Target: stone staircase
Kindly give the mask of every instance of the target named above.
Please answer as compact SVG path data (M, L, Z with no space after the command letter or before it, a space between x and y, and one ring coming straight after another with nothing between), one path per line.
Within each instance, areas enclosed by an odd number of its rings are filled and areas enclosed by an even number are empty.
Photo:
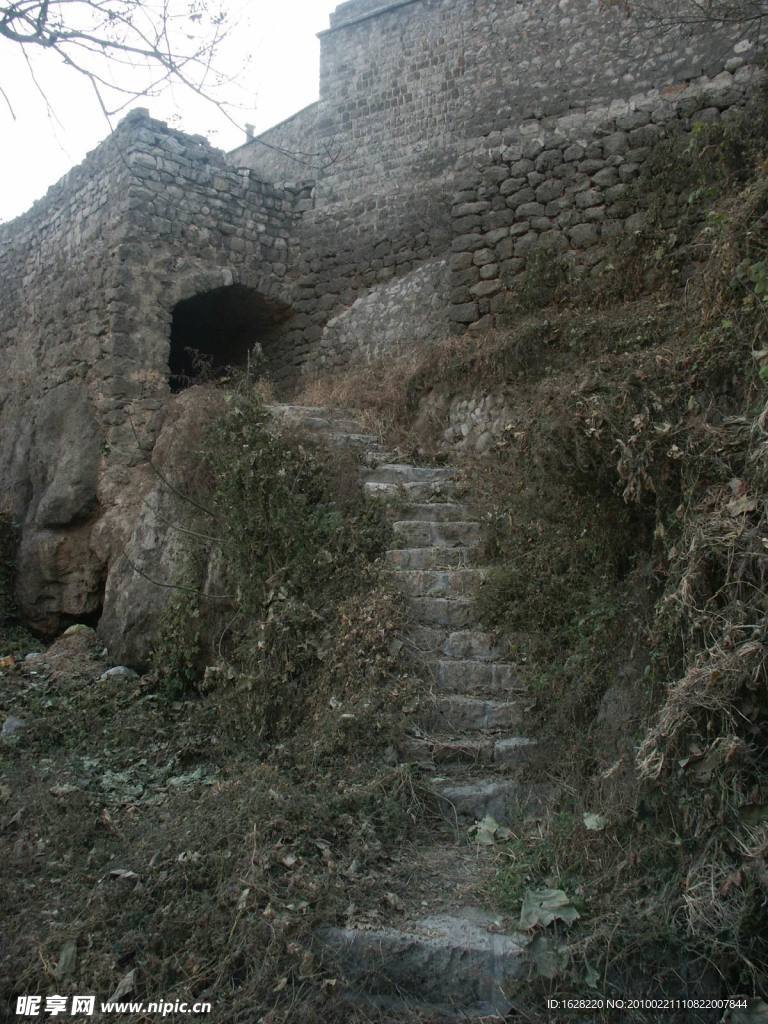
M468 827L489 814L500 824L514 824L543 809L549 796L546 787L521 781L521 773L537 744L523 732L529 703L519 667L508 659L506 649L478 624L476 594L487 573L482 563L482 527L463 496L460 474L454 467L405 465L346 414L318 408L283 406L273 410L286 424L317 432L329 443L359 449L362 485L367 496L385 504L394 535L385 559L394 581L406 597L410 621L406 641L425 696L398 752L402 761L420 765L444 815L446 827L436 828L433 847L413 853L414 898L393 916L389 927L330 929L322 937L322 943L340 959L357 996L395 1014L410 1010L431 1014L430 1020L500 1019L512 1007L507 988L529 970L524 954L527 938L506 930L504 921L471 903L492 868L488 853L467 843ZM446 876L446 892L420 899L419 879Z

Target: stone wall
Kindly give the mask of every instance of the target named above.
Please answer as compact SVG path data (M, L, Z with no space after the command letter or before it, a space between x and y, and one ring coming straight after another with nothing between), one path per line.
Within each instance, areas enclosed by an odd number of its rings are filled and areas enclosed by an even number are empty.
M326 322L312 365L321 371L384 358L399 351L407 351L447 333L448 325L448 268L446 260L439 259L422 263L412 271L366 293L340 314Z
M587 262L600 259L600 242L633 223L623 195L653 141L665 132L667 121L691 118L694 91L707 111L741 103L748 83L744 63L753 53L752 41L739 28L708 25L679 32L643 33L618 5L582 0L353 0L332 14L330 29L322 34L319 104L262 136L283 149L323 155L315 166L315 209L305 216L301 231L300 304L306 321L291 341L294 364L311 370L320 362L342 365L351 349L342 343L335 354L328 347L337 334L324 328L370 291L389 287L390 278L411 273L420 260L445 258L452 249L451 316L454 330L479 322L504 305L503 294L539 239L559 250L585 253ZM273 171L276 181L295 176L295 163L276 151L266 155L257 140L230 155L235 164Z
M451 304L450 317L455 326L493 327L495 314L502 313L514 302L515 280L536 252L599 269L608 243L614 236L639 229L644 215L630 189L656 144L673 133L691 130L696 124L710 124L733 115L744 103L757 78L757 69L736 55L727 62L730 67L712 78L702 77L686 85L668 87L559 117L537 118L494 131L477 142L475 150L460 161L452 208Z
M252 142L248 142L229 153L228 158L232 164L249 168L263 181L283 183L288 182L313 182L326 164L332 159L332 155L319 148L316 129L319 104L313 103L261 134Z
M54 630L64 619L97 616L146 484L145 470L167 406L171 323L178 301L236 285L257 298L266 319L274 321L271 341L290 323L292 293L286 281L288 265L295 260L295 225L305 193L278 190L257 180L250 171L234 168L202 138L176 133L139 110L125 119L114 134L22 217L0 228L0 471L4 482L3 499L21 525L19 568L21 606L28 619L41 629Z

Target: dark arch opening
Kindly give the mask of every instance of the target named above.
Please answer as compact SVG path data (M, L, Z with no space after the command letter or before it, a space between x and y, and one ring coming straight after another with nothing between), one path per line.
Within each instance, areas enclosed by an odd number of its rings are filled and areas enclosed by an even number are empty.
M246 366L256 347L256 356L269 361L269 348L275 337L276 329L290 314L290 308L284 304L267 299L247 286L235 284L211 290L181 301L174 307L171 326L169 365L169 380L171 391L177 392L196 383L225 376L232 368Z

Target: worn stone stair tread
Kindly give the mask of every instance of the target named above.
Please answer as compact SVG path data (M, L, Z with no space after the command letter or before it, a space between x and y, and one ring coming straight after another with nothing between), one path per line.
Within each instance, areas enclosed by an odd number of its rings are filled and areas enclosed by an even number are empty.
M364 433L361 424L354 416L320 407L311 407L270 405L265 408L273 415L280 418L288 425L319 432L331 431L355 434Z
M369 446L374 449L379 443L379 439L378 435L362 433L353 433L342 431L329 430L324 433L327 440L330 444L342 447L346 447Z
M492 661L500 661L508 657L508 652L505 644L498 641L494 634L480 629L470 629L454 630L432 626L421 625L412 627L407 635L407 642L413 651L433 660L445 659Z
M403 541L402 547L419 547L477 545L481 535L480 523L470 521L452 521L446 522L398 520L392 523L392 528L395 538Z
M414 621L420 623L460 627L470 624L476 616L475 603L473 599L463 598L407 597L407 607Z
M398 517L400 522L432 522L437 523L460 522L468 522L467 515L468 510L464 504L456 502L436 502L412 503L401 508L392 509L392 515Z
M295 415L301 417L346 418L356 422L356 417L352 411L338 407L318 406L308 406L289 403L269 403L264 407L270 412L286 416Z
M419 715L419 721L425 729L437 731L481 732L492 732L522 726L528 708L525 700L499 701L481 697L451 694L432 697L422 709Z
M388 566L398 571L472 567L472 563L478 550L471 545L455 547L439 546L432 547L428 546L411 548L391 548L386 552L385 561Z
M426 466L419 466L403 463L380 463L374 468L364 471L364 478L366 482L394 483L422 482L454 479L457 471L453 468Z
M550 784L524 781L504 774L479 775L464 776L454 773L451 777L431 781L430 788L442 802L444 813L449 820L455 819L477 821L489 814L501 824L511 825L544 815L553 798L554 789Z
M444 691L474 693L481 691L499 700L507 695L527 693L527 686L521 675L519 666L514 663L483 659L439 658L422 660L425 678L430 679L436 689ZM412 601L437 599L410 599Z
M395 501L404 500L429 503L442 501L447 497L454 497L460 486L456 481L439 479L432 481L422 481L401 483L368 481L363 484L364 493L370 498L383 501L391 500Z
M386 1008L396 1006L428 1007L469 1018L508 1012L512 1004L505 990L528 970L528 963L525 954L528 938L505 927L504 919L474 907L464 907L452 913L436 913L417 920L398 922L398 926L372 929L354 928L330 928L320 934L322 946L340 962L348 982Z
M475 568L454 568L456 569L400 570L393 574L393 581L403 593L410 596L441 597L449 598L474 596L487 576L486 570Z
M405 737L401 744L401 755L404 760L425 764L432 763L463 762L515 766L527 763L536 745L536 740L521 736L510 736L499 738L484 735L447 733Z

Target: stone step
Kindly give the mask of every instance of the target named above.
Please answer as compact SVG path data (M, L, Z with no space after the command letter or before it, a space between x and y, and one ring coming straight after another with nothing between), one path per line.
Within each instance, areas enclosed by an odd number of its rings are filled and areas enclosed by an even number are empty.
M477 615L474 599L456 598L451 599L426 597L411 597L406 600L412 622L441 625L449 627L458 628L468 625L475 620Z
M452 658L426 659L422 661L424 681L432 682L436 689L449 692L470 694L480 692L499 698L511 693L527 693L527 688L520 674L519 666L513 663L484 660Z
M489 732L520 727L523 723L530 705L525 699L510 701L496 701L483 698L458 695L442 695L431 698L421 710L417 722L428 731L441 732Z
M392 463L381 463L375 467L364 471L364 482L391 483L407 483L444 481L454 479L457 471L453 468L439 467L415 466L410 464Z
M435 914L412 923L402 923L397 928L355 929L336 928L324 930L318 937L324 953L337 962L351 986L359 993L366 993L382 1009L402 1012L403 1018L413 1010L429 1011L433 1020L469 1019L506 1014L513 1006L506 993L529 971L524 952L529 937L503 931L502 919L475 908L460 908L457 912Z
M461 763L478 764L489 764L493 759L494 742L491 738L474 735L459 737L424 737L406 736L399 742L399 753L402 760L410 763L429 764Z
M508 653L505 644L497 642L493 634L476 629L454 630L434 626L414 625L409 628L406 640L413 651L433 660L445 658L454 658L462 660L503 660Z
M378 435L339 431L329 431L324 434L324 440L329 444L336 447L365 447L374 451L379 446L380 442Z
M466 521L434 522L399 520L391 525L397 545L407 548L440 546L447 547L477 545L481 539L481 527L479 523Z
M460 568L469 566L477 556L479 549L473 546L457 547L439 547L398 548L388 550L385 555L385 563L391 568L398 570L420 570L446 568Z
M500 739L475 734L455 736L447 735L407 736L400 742L400 754L403 760L424 764L468 763L505 765L511 767L519 767L528 763L536 747L536 741L526 737L507 737Z
M402 592L409 596L446 597L444 598L474 596L486 576L484 569L463 569L433 570L402 570L392 574L392 580Z
M290 406L277 406L273 405L266 407L269 412L288 426L292 426L311 431L322 432L339 432L351 434L360 434L362 430L360 422L350 414L345 414L341 411L331 410L320 407Z
M555 793L554 788L547 784L523 782L517 779L503 776L491 776L484 778L471 777L435 780L429 786L441 802L443 813L448 820L479 821L488 814L501 824L514 825L524 820L542 816L553 801Z
M426 502L455 497L459 489L458 482L451 480L439 480L402 483L368 481L363 484L363 489L366 496L375 499L394 502L402 500L421 502Z
M378 466L396 464L400 456L400 451L385 448L381 445L377 445L374 450L362 451L360 454L361 467L364 474L372 473Z
M398 521L421 522L432 522L443 523L463 521L471 521L468 517L468 510L465 505L453 502L413 503L401 508L392 508L391 513Z

